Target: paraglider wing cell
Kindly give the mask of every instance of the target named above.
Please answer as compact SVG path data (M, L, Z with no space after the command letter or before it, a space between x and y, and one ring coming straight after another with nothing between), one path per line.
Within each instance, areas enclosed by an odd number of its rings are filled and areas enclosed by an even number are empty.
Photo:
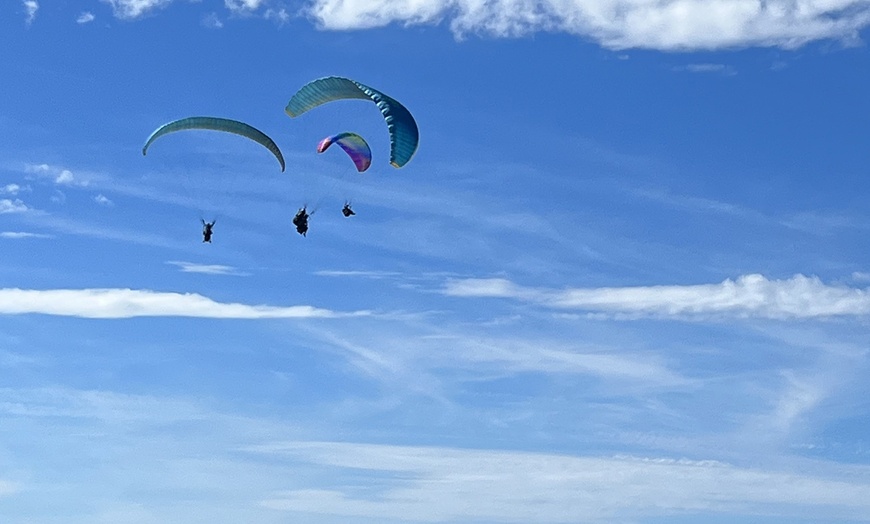
M389 131L391 148L390 162L396 169L407 164L416 152L419 141L419 131L415 120L408 109L391 97L375 89L350 79L341 77L325 77L308 83L295 93L285 108L285 112L291 117L296 117L320 105L337 100L346 99L359 99L370 100L375 103L385 119Z
M157 138L173 132L192 129L200 129L220 131L233 133L250 139L267 148L276 158L280 164L282 173L285 169L285 162L281 151L272 139L257 129L245 123L228 119L213 117L200 117L186 118L170 122L159 127L150 135L143 147L143 156L147 153L148 148Z
M317 148L318 153L323 153L334 143L338 144L347 154L357 167L358 172L364 172L370 167L372 159L371 149L365 140L360 135L350 132L346 132L327 137L320 141Z

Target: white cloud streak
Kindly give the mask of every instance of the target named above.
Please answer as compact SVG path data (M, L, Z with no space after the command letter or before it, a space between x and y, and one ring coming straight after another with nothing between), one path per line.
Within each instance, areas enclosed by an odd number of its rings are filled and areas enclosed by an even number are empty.
M826 285L819 278L798 275L786 280L770 280L759 274L742 275L735 280L728 279L718 284L645 286L614 288L570 288L562 290L541 289L524 287L504 279L460 279L448 281L443 290L445 295L461 297L499 297L531 302L554 308L583 310L589 312L660 316L723 315L742 317L756 317L777 319L796 318L818 318L840 316L862 316L870 314L870 292L866 289Z
M402 274L398 272L388 271L374 271L352 270L318 270L313 273L313 275L331 277L355 277L373 279L379 279L394 278L402 276Z
M0 238L13 239L40 238L51 238L51 235L43 234L39 233L25 232L18 232L6 231L4 232L0 232Z
M502 522L583 522L702 512L743 514L762 512L769 515L806 517L816 511L843 517L863 518L870 509L870 485L865 474L848 480L833 480L802 471L769 471L739 467L719 462L625 457L584 457L534 453L322 442L289 442L254 447L251 451L297 457L339 472L343 467L376 472L394 472L393 481L380 482L377 496L361 497L336 481L336 488L283 491L261 503L273 509L352 517L390 518L427 522L497 521Z
M840 213L803 212L784 218L779 222L787 228L809 233L823 235L830 235L839 231L851 229L865 231L870 230L870 220L863 216Z
M190 317L224 319L330 318L368 315L366 311L344 313L308 306L291 306L285 307L218 302L198 294L125 289L86 289L28 290L13 288L0 289L0 314L39 314L88 318L112 319L142 317Z
M195 273L215 275L226 275L247 276L249 274L231 266L212 264L200 264L183 261L168 261L167 264L178 266L181 272L190 273Z
M183 420L200 420L207 417L202 409L183 400L94 390L77 390L58 388L51 388L28 390L18 390L11 388L0 388L0 413L25 417L42 417L92 419L100 420L115 424L121 424L136 421L150 422L158 424Z
M447 342L448 347L462 350L460 355L453 356L457 364L461 362L474 362L477 366L492 365L504 371L519 372L542 372L550 374L579 374L594 375L610 379L639 381L650 385L671 386L689 386L690 381L669 370L652 355L617 354L591 351L587 348L567 346L550 341L543 341L535 343L518 340L465 337L461 339L449 340L440 339L442 345ZM445 359L444 367L451 365L449 359Z
M696 64L690 64L683 66L674 67L673 71L685 71L695 73L716 73L728 76L736 75L736 70L732 67L724 64L710 63L700 63Z

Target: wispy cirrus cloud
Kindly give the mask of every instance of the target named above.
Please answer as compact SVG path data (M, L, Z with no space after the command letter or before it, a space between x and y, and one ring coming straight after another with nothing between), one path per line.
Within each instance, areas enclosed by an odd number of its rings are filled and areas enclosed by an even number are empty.
M442 291L445 295L461 297L495 297L516 299L558 309L573 309L596 313L664 316L721 315L778 319L789 318L818 318L840 316L861 316L870 314L870 293L867 289L825 284L819 278L797 275L787 280L770 280L759 274L748 274L716 284L643 286L614 288L570 288L558 290L524 287L505 279L457 279L448 281Z
M31 290L12 288L0 289L0 314L39 314L88 318L110 319L144 317L187 317L229 319L330 318L368 315L368 311L340 312L308 306L276 306L218 302L198 294L126 289L75 289Z
M319 270L312 273L318 276L337 277L355 277L371 279L395 278L401 276L402 274L398 272L388 271L375 271L353 270Z
M48 388L28 390L9 388L0 388L0 413L30 417L47 417L93 419L117 423L137 420L155 423L162 423L181 420L194 420L205 416L201 408L183 400L95 390L81 390L58 388Z
M782 433L786 433L810 411L816 407L824 398L826 393L824 389L817 379L802 378L791 372L783 372L782 374L787 383L776 402L773 415L764 423Z
M809 233L824 235L830 235L839 231L848 230L861 230L865 231L870 230L870 220L866 217L858 215L838 212L831 213L817 212L802 212L783 218L780 223L788 228Z
M327 352L338 350L363 376L378 381L395 394L428 397L446 403L471 382L509 379L534 375L548 379L571 377L594 377L600 380L588 385L590 392L603 384L622 391L655 390L685 390L697 387L697 382L669 368L659 355L625 352L613 347L577 344L551 339L524 339L520 337L486 337L467 332L432 334L411 329L393 331L356 324L342 333L330 328L303 328L315 342L311 345Z
M290 458L319 465L339 478L332 486L276 492L260 504L273 509L357 518L397 519L430 522L496 521L503 522L556 522L597 521L708 512L738 515L748 511L780 516L804 517L819 512L846 518L862 518L870 508L870 481L865 472L850 480L835 480L801 470L769 470L741 467L721 462L623 456L600 457L436 447L400 446L329 442L280 442L247 448L253 452ZM361 495L340 481L341 472L349 469L380 479L372 496ZM383 472L395 473L385 479Z
M680 376L661 364L655 356L649 355L643 356L622 352L606 353L602 351L595 352L583 347L572 347L566 344L553 341L542 341L534 343L518 339L492 339L465 337L459 340L441 339L440 343L456 349L463 348L462 356L455 356L456 362L473 362L477 365L493 365L502 371L519 372L541 372L551 374L581 374L592 375L618 380L642 381L648 384L667 386L688 385L690 381Z
M97 510L141 502L135 495L144 491L174 492L193 489L198 495L182 508L172 504L155 503L146 521L166 521L181 515L189 521L206 514L213 522L224 511L240 522L247 518L262 522L275 519L274 511L287 512L285 520L401 522L623 522L659 517L717 514L735 523L744 515L763 515L803 522L865 519L870 509L870 474L865 466L777 459L749 467L721 460L681 459L666 455L571 452L533 452L501 441L498 449L453 446L389 445L340 440L335 434L313 439L309 425L277 415L256 417L215 411L201 396L158 396L93 389L83 390L64 388L16 389L0 388L0 416L23 431L11 433L10 444L27 452L10 457L12 469L38 472L19 485L15 477L0 481L0 495L48 489L54 481L70 484L60 507L72 500L92 499ZM71 522L98 522L90 507L66 518ZM111 454L113 461L86 462L95 453ZM115 489L114 497L98 496Z
M732 67L724 64L712 63L699 63L695 64L690 64L682 66L678 66L673 68L674 71L683 71L695 73L714 73L728 76L732 76L737 74L736 70Z
M266 10L263 15L265 19L275 21L279 26L286 23L291 19L291 15L285 8L279 8L275 9L271 8Z
M15 495L15 503L28 504L60 485L69 486L62 494L28 511L28 517L37 523L51 520L61 511L64 523L85 524L100 522L165 522L173 520L217 522L227 518L235 522L253 521L264 522L274 518L274 512L256 507L254 502L269 494L269 486L288 476L290 468L280 468L265 475L261 463L255 464L231 450L240 443L259 443L264 435L298 434L294 422L279 418L271 419L217 411L200 397L179 395L158 396L96 389L71 389L62 387L33 389L0 387L0 417L4 425L4 443L21 451L4 464L4 472L0 477L0 501L4 495ZM135 493L141 489L165 492L196 491L198 502L181 510L173 504L143 504ZM92 469L86 462L96 452L113 456L113 461L101 461ZM75 500L94 500L94 505L78 506Z
M770 219L757 211L730 203L702 197L680 194L655 189L635 188L625 188L631 195L668 206L693 212L728 215L741 218L765 221Z
M30 210L26 216L30 219L31 225L61 234L68 234L122 242L127 242L144 245L176 249L182 248L185 244L168 237L135 229L127 229L119 228L103 223L92 222L54 216L37 210ZM64 204L65 198L64 193L58 192L52 196L52 200L60 204Z
M202 25L208 28L213 29L218 29L223 28L224 24L216 13L212 12L204 16L201 21Z
M226 275L247 276L251 274L231 266L214 264L201 264L183 261L168 261L167 264L177 266L181 272L190 273L195 273L215 275Z

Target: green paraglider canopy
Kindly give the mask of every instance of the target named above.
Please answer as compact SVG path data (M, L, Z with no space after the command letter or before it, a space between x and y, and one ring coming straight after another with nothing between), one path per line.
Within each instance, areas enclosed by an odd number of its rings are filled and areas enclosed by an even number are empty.
M370 100L376 104L385 119L390 136L391 149L390 162L397 169L408 163L418 148L419 134L417 124L409 110L396 100L377 90L351 79L333 76L312 81L295 93L285 108L285 112L291 117L296 117L320 105L337 100L346 99L361 99Z
M159 137L177 131L193 129L200 129L220 131L233 133L250 139L266 147L277 159L281 166L281 171L285 171L285 162L281 151L272 139L257 129L245 123L233 120L215 117L205 117L200 116L186 118L170 122L159 127L150 135L145 144L142 151L144 156L149 146Z

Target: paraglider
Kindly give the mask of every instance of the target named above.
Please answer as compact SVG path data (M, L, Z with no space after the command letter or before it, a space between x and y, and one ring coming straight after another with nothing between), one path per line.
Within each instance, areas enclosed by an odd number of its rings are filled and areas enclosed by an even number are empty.
M203 219L201 219L203 226L203 243L211 243L211 237L213 233L213 227L217 221L215 220L211 222L207 222Z
M349 132L345 132L330 136L323 139L318 143L317 150L318 153L323 153L334 143L339 145L347 154L351 159L356 167L358 172L362 173L370 167L372 159L370 147L363 137L355 133ZM348 202L345 203L341 213L346 217L355 215Z
M347 78L331 76L314 80L301 88L292 96L284 111L291 117L296 117L322 104L343 99L362 99L374 102L383 115L388 128L390 139L390 163L398 169L408 163L418 148L419 134L417 123L407 108L391 97L375 89L353 80Z
M151 133L142 149L143 156L147 154L148 149L154 141L163 136L177 131L197 129L220 131L239 135L258 143L270 151L278 161L282 172L285 170L285 161L280 150L273 140L259 130L249 125L239 121L215 117L196 116L177 120L164 124ZM201 218L203 226L203 243L211 243L211 239L215 222L207 222Z
M304 208L299 209L292 222L296 228L298 233L303 236L307 236L309 215L305 206Z
M368 144L360 135L350 132L345 132L335 135L326 137L320 141L317 147L317 153L324 153L333 143L338 144L347 154L351 159L359 172L364 172L371 166L372 156L371 150Z
M184 130L197 129L212 130L233 133L250 139L267 148L276 158L280 164L282 173L285 169L285 162L281 151L272 139L257 129L245 123L233 120L215 117L204 117L200 116L176 120L163 125L156 129L148 138L142 150L145 156L149 147L157 138L170 133Z

